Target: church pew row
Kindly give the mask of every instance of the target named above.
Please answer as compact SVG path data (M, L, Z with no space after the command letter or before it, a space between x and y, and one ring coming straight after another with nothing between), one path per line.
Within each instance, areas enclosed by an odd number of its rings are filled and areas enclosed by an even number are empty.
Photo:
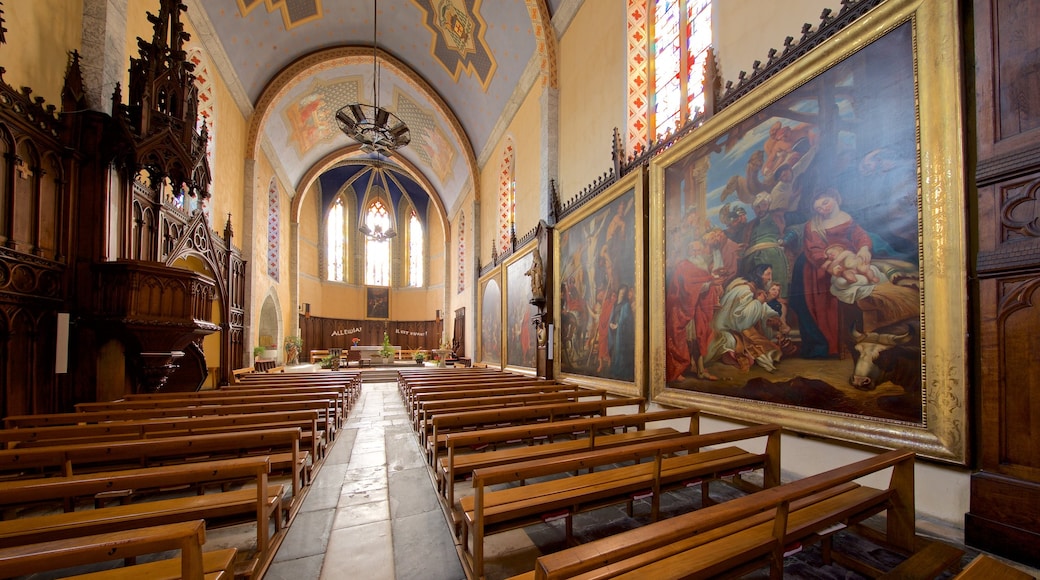
M446 449L446 437L448 433L466 430L581 418L607 415L611 408L636 406L639 412L645 412L645 399L641 397L627 397L598 400L525 406L526 407L497 408L455 412L434 415L429 422L429 432L419 431L420 442L426 450L428 463L431 467L435 466L442 451Z
M427 431L432 417L440 414L482 409L515 407L566 402L575 402L593 397L603 400L607 398L606 390L568 387L562 390L552 390L548 392L517 394L503 393L497 390L478 395L432 401L417 401L417 408L414 426L417 432Z
M323 386L343 389L350 403L355 402L360 395L362 384L360 373L322 372L324 373L299 373L251 374L237 383L223 386L218 390L223 391L235 392L242 390L269 389L275 392L300 387L314 387Z
M412 408L418 395L428 393L445 393L453 391L490 389L514 387L556 385L555 381L527 377L513 378L496 378L484 380L469 377L449 382L434 384L407 384L400 387L403 402L408 409Z
M836 530L857 524L872 515L887 511L886 528L882 536L887 546L909 556L927 545L916 536L913 480L914 454L899 450L888 452L832 470L651 524L539 557L534 571L514 578L545 580L567 578L599 579L616 578L697 578L740 575L762 568L769 568L773 578L781 577L785 552L796 547L827 541ZM892 468L887 488L874 488L860 485L855 480ZM828 548L827 552L838 558L838 552ZM872 576L882 575L882 571L874 569Z
M147 578L151 580L172 580L181 578L191 580L233 580L236 548L202 551L205 540L205 520L196 520L134 529L10 547L0 549L0 577L8 578L133 558L175 550L180 552L178 557L66 577L99 580L110 580Z
M238 432L248 430L297 427L301 429L301 446L309 449L313 461L324 457L327 443L324 431L319 428L319 415L316 410L278 413L263 413L187 418L161 419L147 419L32 428L0 429L0 445L7 449L133 440L138 439L227 432Z
M76 411L83 413L147 409L171 409L210 406L222 406L254 404L297 403L324 402L328 416L333 417L336 425L340 427L345 419L341 410L339 394L333 391L326 391L318 393L281 393L270 395L189 396L182 398L159 398L140 400L139 399L103 402L81 403L76 405Z
M338 396L340 409L339 413L343 416L349 414L350 409L356 400L355 394L351 392L350 387L345 385L294 385L290 386L270 387L264 386L252 387L252 386L233 389L227 388L181 393L153 393L131 394L126 395L120 400L127 401L167 400L176 399L194 399L203 400L233 396L260 396L286 392L297 394L312 394L319 395L326 392L335 392Z
M483 369L468 369L443 371L435 375L425 376L413 376L398 372L398 388L403 400L407 400L410 389L420 387L431 387L465 383L473 384L492 383L528 382L547 381L536 377L498 371L491 371Z
M473 495L461 498L462 534L460 541L464 564L476 579L484 576L484 539L488 535L562 517L566 518L567 540L571 541L571 520L575 513L609 505L631 502L636 494L651 493L651 519L658 520L661 494L666 490L699 483L702 491L702 503L709 503L708 481L723 477L740 477L741 472L762 469L764 488L779 485L781 427L774 425L760 425L707 434L632 444L473 470ZM765 452L756 454L732 443L766 438ZM503 489L502 484L521 484ZM586 469L583 474L566 476ZM537 482L524 484L537 478Z
M299 446L301 432L299 428L243 430L234 432L131 440L6 450L0 450L0 474L11 476L56 475L68 476L85 472L95 472L158 465L194 462L206 459L228 458L262 454L274 468L290 473L292 481L292 495L286 509L297 508L303 482L307 481L306 470L309 453L301 452ZM0 496L0 504L7 504L8 498Z
M584 451L589 451L644 441L699 434L699 411L695 409L676 409L656 412L625 414L546 423L477 430L447 434L446 439L447 454L438 461L435 472L438 489L443 499L455 516L454 485L457 480L470 477L474 470L507 465L514 463L554 457ZM668 427L649 429L646 424L674 420L688 420L688 425L685 432ZM466 453L459 450L501 445L516 442L530 443L488 451ZM554 439L561 436L566 437L561 442ZM534 446L534 441L548 441ZM583 437L571 439L577 434Z
M553 382L538 382L540 383L502 386L494 384L481 386L466 385L459 387L414 392L410 395L409 412L414 422L423 409L423 404L454 399L467 399L508 395L517 395L543 393L572 392L585 390L591 395L599 395L606 392L600 389L588 389L584 387Z
M227 491L210 491L197 495L174 494L151 497L144 493L146 500L78 511L62 512L0 521L0 548L55 541L201 519L208 524L252 522L256 529L256 544L253 550L239 550L240 558L236 565L236 576L249 576L271 558L284 535L281 485L269 483L270 460L266 455L242 458L88 474L52 477L33 480L0 482L0 495L7 501L27 502L75 496L83 496L123 489L153 489L239 482L240 487Z
M264 403L201 405L174 408L134 409L114 411L80 412L10 416L4 418L4 428L8 429L103 423L118 421L131 421L151 419L177 419L263 413L283 413L304 410L316 411L319 416L318 428L325 432L329 440L334 440L337 426L335 414L328 413L329 405L326 401L292 401L279 403Z

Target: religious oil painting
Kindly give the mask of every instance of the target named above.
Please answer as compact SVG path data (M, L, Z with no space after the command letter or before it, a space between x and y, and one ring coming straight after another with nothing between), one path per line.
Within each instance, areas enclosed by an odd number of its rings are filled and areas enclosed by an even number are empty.
M385 319L389 319L389 288L385 287L366 287L366 318Z
M901 18L876 38L815 73L786 81L790 87L707 135L707 140L662 162L658 170L660 233L664 248L660 279L663 295L660 382L668 392L688 392L705 401L718 396L781 408L818 413L892 426L897 435L928 427L930 395L927 384L948 371L924 356L931 346L948 337L926 343L924 329L933 326L924 306L931 298L944 300L942 279L930 276L924 258L939 244L963 256L962 242L922 221L935 215L931 192L921 189L930 176L922 177L918 85L915 35L923 24L921 18ZM963 259L954 258L963 273Z
M530 278L527 274L534 262L533 251L528 251L505 265L506 277L506 354L507 366L517 367L534 368L536 364L537 338L537 330L533 324L533 315L537 312L531 302L533 295ZM533 249L537 251L536 244Z
M617 382L596 386L616 387L629 396L642 393L643 381L636 378L642 376L642 333L636 329L642 328L642 243L642 221L636 218L643 213L646 173L637 171L572 214L565 216L557 226L556 261L559 293L557 317L559 330L556 353L560 373L594 379Z
M502 332L502 304L501 289L497 278L489 278L484 282L481 293L480 314L480 361L492 365L500 365L502 360L501 350Z

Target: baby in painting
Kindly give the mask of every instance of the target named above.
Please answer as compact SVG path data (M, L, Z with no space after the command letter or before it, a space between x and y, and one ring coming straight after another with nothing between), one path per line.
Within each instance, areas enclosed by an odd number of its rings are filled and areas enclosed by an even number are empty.
M861 275L872 284L878 283L880 279L877 268L867 262L847 248L840 244L832 244L825 249L827 260L820 266L833 276L843 278L846 282L853 284L858 282L857 276Z

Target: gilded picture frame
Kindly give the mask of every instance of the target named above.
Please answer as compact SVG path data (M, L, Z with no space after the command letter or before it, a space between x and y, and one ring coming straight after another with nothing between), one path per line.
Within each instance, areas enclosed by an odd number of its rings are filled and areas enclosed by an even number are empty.
M485 364L489 367L502 367L504 359L502 355L503 335L502 315L503 309L501 278L502 272L501 268L497 268L480 279L478 286L480 292L477 307L477 318L479 322L478 345L478 362Z
M555 302L554 371L561 380L604 389L623 396L642 396L646 391L646 376L645 242L647 171L639 167L581 207L560 220L555 229L554 257L556 286L560 291Z
M530 278L527 274L534 262L533 253L537 248L537 244L531 243L519 249L503 263L503 316L502 320L503 338L503 363L505 368L522 373L531 373L535 371L537 352L537 330L533 323L533 317L537 312L536 308L531 302L533 295Z
M966 464L969 458L967 392L968 299L961 50L955 3L940 0L886 1L797 60L650 162L650 302L666 305L650 311L651 397L662 404L689 406L741 420L779 423L796 432L888 448L906 448L942 462ZM749 254L767 249L774 253L774 267L750 268ZM775 233L761 238L737 236L751 220ZM825 336L816 355L808 351L814 325ZM898 251L898 236L911 235L916 224L917 244ZM741 172L726 164L743 151ZM890 254L902 259L891 270L883 262ZM725 247L732 242L735 260L727 261ZM838 244L838 230L852 232ZM903 213L888 210L901 201ZM802 103L816 98L815 110ZM818 299L819 306L797 309ZM869 301L881 302L868 313ZM773 173L762 170L772 160ZM883 193L866 191L884 185ZM849 188L844 198L835 189Z

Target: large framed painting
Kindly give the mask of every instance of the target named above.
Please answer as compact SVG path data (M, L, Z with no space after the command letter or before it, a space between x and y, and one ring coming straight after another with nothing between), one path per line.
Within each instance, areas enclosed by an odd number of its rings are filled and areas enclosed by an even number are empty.
M366 287L366 317L372 319L389 319L389 288L385 287Z
M651 311L654 398L664 403L683 403L742 419L779 422L793 430L888 447L908 447L925 456L956 463L967 462L965 368L967 317L961 82L955 2L926 0L885 2L721 112L651 164L651 246L663 249L652 261L651 302L664 306Z
M478 316L480 323L479 361L490 366L500 366L502 362L502 296L499 280L500 270L495 270L494 274L485 278L480 284L480 296Z
M642 395L645 384L645 327L643 255L646 171L634 171L580 209L562 219L556 226L555 260L559 293L555 315L558 332L555 338L556 375L630 396Z
M534 262L533 251L539 251L536 243L531 243L528 248L520 250L504 264L506 285L505 300L506 307L505 320L505 350L506 366L526 370L533 370L536 364L537 344L537 331L533 324L533 315L537 312L535 306L531 304L533 296L531 279L528 275Z

